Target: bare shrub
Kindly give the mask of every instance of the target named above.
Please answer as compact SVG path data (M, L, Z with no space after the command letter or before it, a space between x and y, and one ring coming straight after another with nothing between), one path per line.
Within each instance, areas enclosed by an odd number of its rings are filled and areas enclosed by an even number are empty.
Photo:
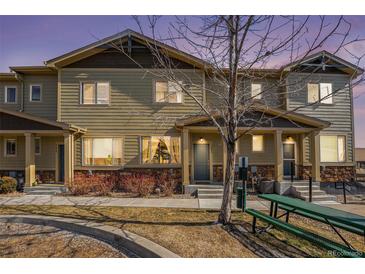
M0 179L0 193L3 194L11 193L16 191L17 181L12 177L5 176Z
M122 190L126 191L127 192L138 194L140 196L144 197L148 196L153 193L154 189L155 189L156 183L155 177L150 175L144 174L133 174L129 175L124 175L122 176L121 185Z
M115 188L116 180L115 176L102 176L96 174L92 175L78 176L73 180L74 181L67 184L68 189L71 194L76 195L80 195L93 194L103 196L109 195L113 190Z

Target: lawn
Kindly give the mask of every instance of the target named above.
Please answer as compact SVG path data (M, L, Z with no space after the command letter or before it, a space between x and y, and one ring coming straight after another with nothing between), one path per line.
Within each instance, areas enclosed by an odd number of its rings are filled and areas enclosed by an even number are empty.
M225 227L215 224L218 212L214 211L185 209L149 208L98 207L84 206L1 206L0 214L36 214L85 219L104 223L130 231L145 237L161 245L183 257L254 257L261 256L326 257L328 253L324 250L317 247L308 242L276 229L272 229L265 233L254 235L244 229L250 229L251 217L240 212L233 212L233 224ZM293 216L291 222L330 238L336 239L335 235L324 225ZM362 237L356 236L346 232L345 235L355 247L361 250L365 250Z

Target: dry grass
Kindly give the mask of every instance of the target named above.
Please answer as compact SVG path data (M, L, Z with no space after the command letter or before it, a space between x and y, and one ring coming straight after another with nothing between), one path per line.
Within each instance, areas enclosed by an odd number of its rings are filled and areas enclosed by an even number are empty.
M243 244L235 238L229 228L214 224L217 218L217 211L181 209L153 208L94 207L84 206L1 206L0 214L37 214L85 219L98 222L102 222L136 233L149 239L184 257L253 257L257 256L247 244ZM271 249L280 251L289 256L326 257L328 253L324 250L317 247L308 242L276 229L272 229L267 233L249 236L256 242L261 243ZM305 228L332 239L337 239L333 232L327 227L316 222L309 221L303 218L291 216L291 223ZM251 216L237 212L233 212L233 220L234 224L250 229ZM345 235L355 247L361 250L365 250L362 238L346 232ZM260 221L258 225L265 226Z

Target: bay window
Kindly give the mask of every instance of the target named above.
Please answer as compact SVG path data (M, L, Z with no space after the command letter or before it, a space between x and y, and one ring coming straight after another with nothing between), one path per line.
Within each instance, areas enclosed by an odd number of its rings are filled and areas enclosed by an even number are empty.
M83 104L87 105L92 104L99 104L104 105L109 104L110 100L110 86L109 82L83 82L85 83L81 83L81 90L80 99L81 97L80 103Z
M183 82L176 83L169 81L156 81L155 84L155 102L160 103L182 103L182 90L180 86Z
M142 149L141 147L142 156L142 160L141 158L143 164L177 164L181 162L180 159L180 137L160 136L150 136L146 137L142 137L141 139Z
M123 143L122 138L102 138L96 137L98 138L83 138L83 165L100 166L111 166L115 165L117 166L122 164L122 151Z
M320 137L320 154L321 162L342 162L346 161L346 140L345 136L331 136L323 135L321 136Z

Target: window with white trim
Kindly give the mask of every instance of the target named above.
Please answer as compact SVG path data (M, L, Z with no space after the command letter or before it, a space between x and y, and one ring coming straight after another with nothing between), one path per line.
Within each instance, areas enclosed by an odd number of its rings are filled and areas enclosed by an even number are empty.
M255 152L262 152L264 149L264 140L263 135L252 135L252 151Z
M85 82L81 83L80 99L80 103L85 105L94 104L106 105L110 103L110 86L109 82Z
M310 103L314 103L319 102L322 104L333 104L332 83L308 83L307 86L307 102Z
M30 101L33 102L41 102L42 94L42 89L41 85L30 85Z
M321 135L320 138L320 154L321 162L345 162L346 160L346 137L341 135L339 136Z
M83 165L96 166L117 166L122 165L123 138L111 138L97 137L93 138L85 137L83 140Z
M162 136L147 136L141 138L142 147L141 149L142 155L141 159L143 164L177 164L181 162L181 150L180 137Z
M15 86L7 86L5 87L4 102L7 103L16 103L17 99L17 87Z
M251 84L251 95L252 99L262 99L262 85L257 83L253 83L255 84Z
M40 155L41 153L41 137L35 137L34 140L34 150L36 155Z
M5 142L5 156L16 156L16 152L17 146L16 148L17 144L16 139L6 139Z
M179 86L183 83L180 81L177 83L169 81L163 81L157 80L159 81L155 81L155 102L160 103L182 103L182 101L183 95L181 86Z

